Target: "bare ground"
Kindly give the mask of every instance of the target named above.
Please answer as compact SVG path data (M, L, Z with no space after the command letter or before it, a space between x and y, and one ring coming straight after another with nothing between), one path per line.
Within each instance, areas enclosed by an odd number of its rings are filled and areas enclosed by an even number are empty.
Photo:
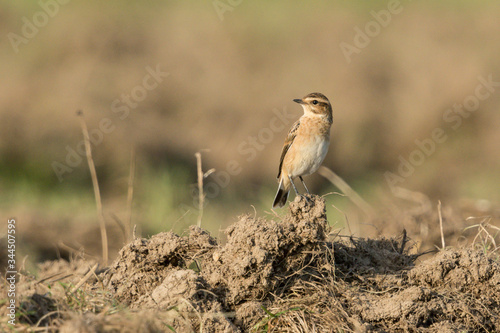
M163 232L148 239L138 238L123 247L114 263L108 268L98 267L93 274L94 262L82 260L46 262L40 266L38 278L24 273L18 282L20 314L19 321L22 328L47 327L51 330L65 332L161 332L165 331L188 332L327 332L335 331L374 332L500 332L500 264L481 250L470 248L453 248L442 250L423 262L416 262L419 256L411 250L411 242L404 234L398 239L382 239L342 238L331 232L326 216L324 200L315 196L298 199L290 203L289 214L282 219L268 220L244 215L226 230L227 243L223 245L204 230L192 226L186 235L180 236L170 232ZM6 306L2 305L0 311L5 318Z

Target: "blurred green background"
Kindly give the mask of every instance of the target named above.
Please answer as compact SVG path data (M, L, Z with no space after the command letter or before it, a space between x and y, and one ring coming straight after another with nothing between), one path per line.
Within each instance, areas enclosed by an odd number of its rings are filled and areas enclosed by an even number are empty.
M303 112L292 100L318 90L330 98L335 112L330 150L324 165L332 169L374 206L392 195L386 179L390 171L401 187L426 194L433 202L468 199L497 204L500 200L500 84L500 38L500 3L493 1L322 1L316 2L282 1L148 1L50 1L0 1L0 25L3 33L0 54L2 68L0 96L0 182L2 197L0 207L3 218L17 217L20 241L35 248L35 258L50 257L62 243L99 254L100 241L93 192L87 161L81 152L82 133L75 111L82 109L94 142L92 147L103 198L104 214L115 251L124 241L116 221L127 221L127 186L132 148L136 150L136 167L131 221L144 237L163 230L183 231L198 220L195 153L203 148L203 168L217 170L205 179L207 198L202 225L217 236L240 214L257 212L259 216L273 216L270 207L277 187L276 176L280 153L288 129ZM327 197L331 222L343 226L345 216L330 205L349 215L353 208L348 199L334 194ZM315 193L323 194L339 191L318 174L305 179ZM401 161L409 161L414 170L402 176ZM440 129L442 142L428 143L436 129ZM471 111L453 111L454 105L466 103ZM352 221L356 235L364 235L364 227ZM415 142L427 142L427 152ZM494 81L486 88L482 81Z

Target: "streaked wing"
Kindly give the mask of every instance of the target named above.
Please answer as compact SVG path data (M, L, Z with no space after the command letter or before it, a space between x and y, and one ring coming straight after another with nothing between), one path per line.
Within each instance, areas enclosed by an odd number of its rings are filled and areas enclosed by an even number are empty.
M296 136L296 134L300 124L300 119L294 123L287 136L285 140L285 141L281 155L279 167L279 170L277 178L279 179L280 178L283 162L287 152L291 146Z

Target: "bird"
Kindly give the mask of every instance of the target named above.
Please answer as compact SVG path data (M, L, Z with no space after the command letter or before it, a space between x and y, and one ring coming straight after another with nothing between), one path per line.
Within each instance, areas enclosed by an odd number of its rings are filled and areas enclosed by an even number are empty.
M279 186L272 207L282 207L286 204L291 185L296 194L300 196L293 181L297 176L301 181L308 194L309 191L302 177L316 172L322 163L328 151L330 140L330 131L333 120L332 117L332 107L327 97L321 93L316 92L307 95L301 99L294 99L293 101L301 105L305 113L295 122L288 133L283 146L279 166L278 177Z

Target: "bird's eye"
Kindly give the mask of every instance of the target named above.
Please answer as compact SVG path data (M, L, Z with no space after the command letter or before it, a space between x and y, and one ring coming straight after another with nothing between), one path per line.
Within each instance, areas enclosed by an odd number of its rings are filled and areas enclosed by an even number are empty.
M317 100L313 100L312 104L316 105L317 103L318 105L318 101Z

